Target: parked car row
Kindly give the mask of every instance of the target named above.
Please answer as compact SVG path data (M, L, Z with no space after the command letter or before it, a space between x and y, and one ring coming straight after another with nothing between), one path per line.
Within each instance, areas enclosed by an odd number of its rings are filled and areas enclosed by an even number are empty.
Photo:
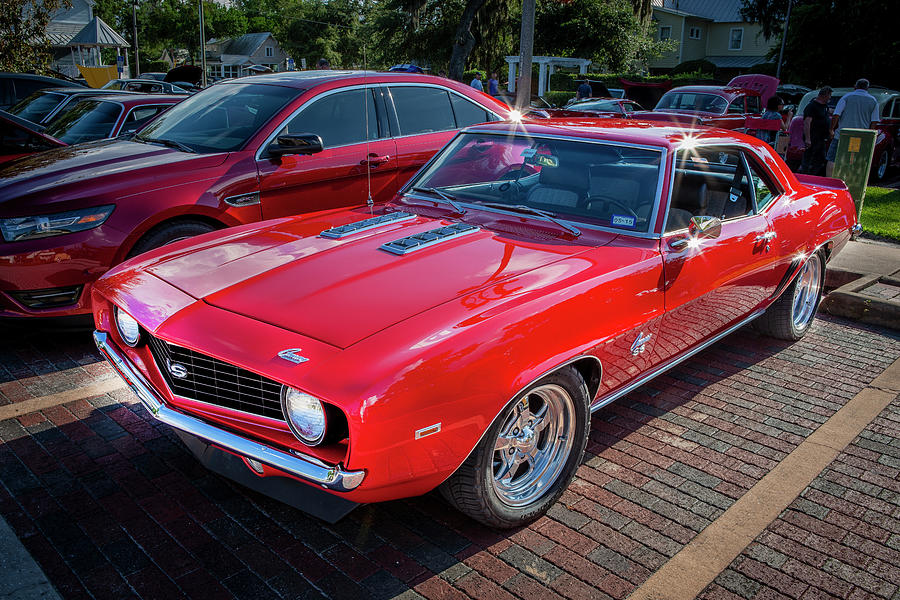
M821 297L826 263L858 228L853 201L840 180L793 175L767 143L735 131L622 118L519 118L505 103L450 80L398 73L319 71L265 75L219 83L178 102L127 139L89 141L0 164L0 316L15 320L92 315L97 346L154 417L172 428L203 464L228 478L327 520L336 521L359 504L414 496L437 488L454 507L487 526L521 526L543 515L565 490L583 458L592 413L751 321L765 334L794 341L808 332ZM79 123L75 107L63 116Z

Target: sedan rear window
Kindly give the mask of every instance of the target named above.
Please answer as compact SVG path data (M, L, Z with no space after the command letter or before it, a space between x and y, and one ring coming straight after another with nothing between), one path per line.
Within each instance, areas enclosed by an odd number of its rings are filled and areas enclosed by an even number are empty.
M27 97L11 108L8 112L34 123L39 123L48 115L65 99L65 95L57 93L40 91Z
M115 124L122 111L122 106L118 103L93 100L83 100L74 104L73 108L60 117L53 119L47 127L46 134L61 140L70 145L83 142L107 138L111 135Z
M271 85L255 84L228 83L215 85L188 98L164 113L141 131L137 138L145 141L164 140L181 144L197 152L206 153L235 151L242 148L252 136L290 101L302 93L301 89Z

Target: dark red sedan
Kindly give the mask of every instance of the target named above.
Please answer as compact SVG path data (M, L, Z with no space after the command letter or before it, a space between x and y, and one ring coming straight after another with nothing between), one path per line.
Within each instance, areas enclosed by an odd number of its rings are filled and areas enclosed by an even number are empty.
M263 219L388 199L463 126L507 118L509 107L467 86L445 79L414 74L317 71L272 74L218 83L172 107L131 139L90 142L12 161L0 167L0 317L57 317L87 314L90 310L90 287L97 278L125 258L188 236Z

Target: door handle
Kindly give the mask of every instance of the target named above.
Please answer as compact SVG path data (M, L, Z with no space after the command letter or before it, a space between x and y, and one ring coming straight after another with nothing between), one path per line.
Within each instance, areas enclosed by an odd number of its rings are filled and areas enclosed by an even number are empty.
M360 161L360 166L367 166L376 167L382 164L387 163L390 159L390 155L378 155L374 153L370 153L368 157Z
M754 242L769 242L777 237L777 233L773 231L768 231L755 237Z

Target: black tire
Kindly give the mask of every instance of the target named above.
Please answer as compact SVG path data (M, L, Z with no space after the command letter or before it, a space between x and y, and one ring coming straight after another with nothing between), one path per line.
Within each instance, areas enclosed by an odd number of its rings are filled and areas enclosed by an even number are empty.
M439 487L445 499L459 511L486 525L497 528L509 528L524 525L542 516L560 496L572 480L584 454L590 423L589 398L586 383L573 367L566 367L543 378L523 392L500 413L468 458L451 477ZM533 440L532 452L548 457L546 481L535 485L534 497L526 496L520 505L510 505L509 498L513 495L503 488L503 482L495 480L495 473L504 466L496 459L514 461L504 454L507 450L496 450L501 432L517 421L516 415L532 415L536 424L540 418L541 402L548 407L542 419L554 419L538 432L529 431L527 435L524 428L516 440ZM511 482L529 480L526 475L519 476L514 468L509 470ZM557 416L567 412L570 405L572 414L561 418L567 425L565 430L560 427ZM519 411L522 406L537 407L534 413ZM518 455L519 450L507 445L508 453ZM523 462L517 467L538 472ZM570 431L572 436L560 436L559 431Z
M180 220L159 225L149 231L137 242L129 253L127 258L131 258L140 254L176 241L216 230L214 226L205 222L194 220Z
M793 281L782 294L754 323L755 328L762 334L779 339L794 341L801 339L809 329L821 301L825 270L822 255L815 252L808 258ZM815 290L807 289L808 302L803 302L798 296L805 286L815 285ZM806 269L815 269L815 274L810 276L808 280L804 282L804 275L808 273ZM798 304L795 300L801 300Z

